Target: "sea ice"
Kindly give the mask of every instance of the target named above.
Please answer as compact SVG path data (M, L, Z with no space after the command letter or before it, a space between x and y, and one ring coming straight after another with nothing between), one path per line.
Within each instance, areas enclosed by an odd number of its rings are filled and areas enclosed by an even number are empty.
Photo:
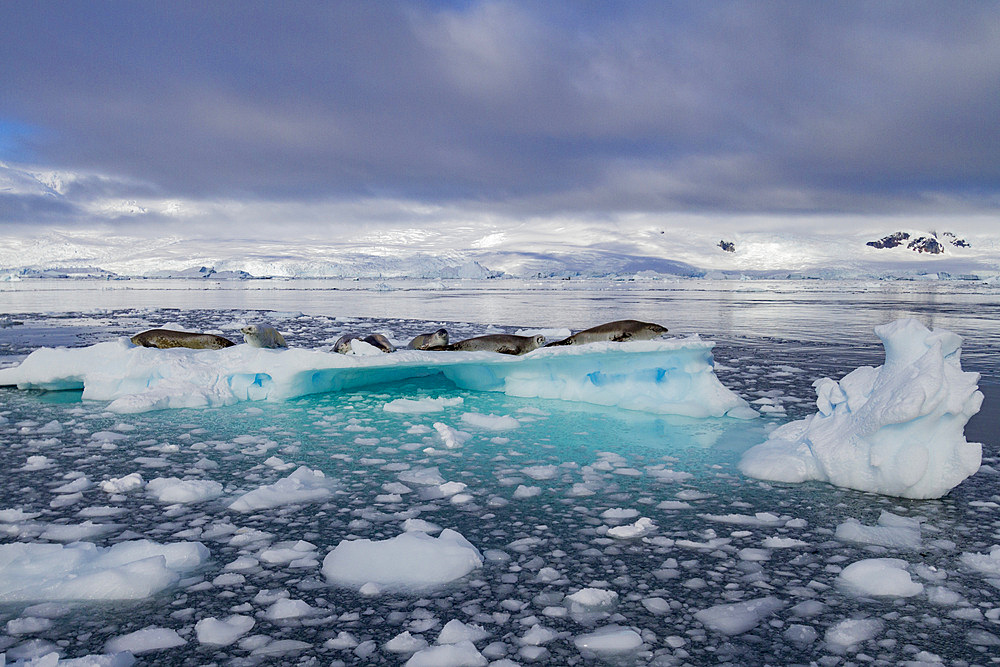
M835 651L842 651L858 643L872 639L883 629L883 623L878 619L844 619L828 629L825 634L824 638L829 648Z
M741 634L755 627L764 619L785 606L783 601L775 597L765 597L740 602L718 605L694 613L695 618L711 629L727 635L734 635Z
M837 580L840 587L853 594L886 597L911 597L922 592L924 587L921 583L912 581L910 574L906 569L907 565L905 560L890 558L874 558L861 560L847 566L840 573Z
M417 652L405 663L405 667L485 667L488 663L487 659L479 652L470 641L462 641L454 644L447 644L428 647Z
M863 544L883 546L893 548L918 549L921 545L921 535L920 522L916 520L898 516L882 510L877 526L865 526L855 519L848 519L836 527L835 536L838 540Z
M170 504L183 504L200 502L218 497L223 494L223 487L221 483L209 480L181 480L175 477L151 479L146 485L146 490L160 502Z
M574 639L574 643L578 649L591 651L600 654L614 654L634 651L642 646L642 638L633 630L616 626L607 626L590 633L578 636Z
M112 653L126 651L136 655L148 652L181 646L187 643L175 630L161 627L150 627L111 639L104 645L107 652Z
M340 585L355 588L371 582L383 589L407 592L425 590L440 586L460 578L483 565L483 558L479 551L460 534L452 529L444 529L437 538L418 531L407 532L388 540L374 541L367 539L343 540L323 560L323 573L330 582ZM399 567L404 562L406 567Z
M746 451L739 466L748 476L783 482L824 481L842 487L916 499L940 498L981 467L982 445L965 441L964 425L981 407L983 396L977 386L979 374L962 371L960 362L962 338L945 330L932 332L914 319L903 319L874 328L885 347L886 359L883 367L859 367L837 382L826 377L816 382L818 412L806 419L786 424L771 433L769 440Z
M106 600L146 598L175 583L181 573L198 567L209 557L208 549L198 542L159 544L146 540L119 543L109 547L99 547L89 542L76 542L66 545L16 543L0 545L0 600L8 602L55 600Z
M227 646L232 644L254 627L255 623L252 617L243 615L232 615L225 619L219 619L212 617L202 619L196 623L195 630L199 643L214 646Z
M353 356L313 349L264 349L242 344L220 350L161 349L137 347L124 338L83 348L39 348L15 367L0 369L0 384L48 390L83 389L84 399L110 401L109 411L131 413L160 409L220 406L251 400L285 400L304 395L347 390L441 373L462 389L502 392L512 396L570 400L656 413L701 417L751 418L757 415L747 402L722 385L714 373L713 344L694 336L680 339L541 348L520 357L486 352L439 352L408 350L372 356ZM510 417L489 424L511 428L516 420Z
M462 397L449 398L445 397L429 398L411 399L401 398L391 401L383 406L383 410L387 412L417 414L429 413L442 411L446 408L451 407L456 407L462 405L463 401Z
M242 512L249 512L291 504L301 504L321 501L332 495L334 484L321 471L302 466L287 477L269 485L264 485L242 495L230 504L228 508Z

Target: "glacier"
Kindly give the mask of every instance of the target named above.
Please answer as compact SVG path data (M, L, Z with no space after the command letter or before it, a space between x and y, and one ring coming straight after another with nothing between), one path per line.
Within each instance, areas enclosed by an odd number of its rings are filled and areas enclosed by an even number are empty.
M931 331L915 319L906 318L874 328L876 334L883 342L887 359L882 367L862 366L837 381L825 377L815 382L818 412L812 416L778 427L767 441L750 449L743 456L739 466L746 476L783 482L824 481L842 487L914 499L938 499L981 468L982 444L967 442L963 431L967 421L980 410L984 395L978 389L979 374L961 370L961 337L946 330Z
M83 399L109 401L110 412L135 413L171 408L196 408L230 405L243 401L282 401L306 395L341 391L440 374L464 390L502 392L509 396L573 401L645 412L698 418L717 417L753 418L758 415L745 400L723 385L714 372L713 343L692 335L687 338L538 349L526 355L514 356L485 352L402 351L374 356L343 355L320 349L262 349L243 344L220 350L161 349L136 347L126 337L81 348L39 348L15 367L0 370L0 386L47 390L83 390Z

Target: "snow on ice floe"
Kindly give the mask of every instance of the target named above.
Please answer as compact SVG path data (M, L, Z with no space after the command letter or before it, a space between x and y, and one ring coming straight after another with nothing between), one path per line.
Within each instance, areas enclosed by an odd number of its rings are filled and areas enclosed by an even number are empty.
M886 359L882 367L859 367L837 382L826 377L816 382L818 412L806 419L789 423L773 431L767 441L746 451L739 467L749 476L782 482L825 481L837 486L909 498L921 499L940 498L980 468L983 446L965 440L964 428L970 417L978 412L984 396L978 390L979 374L961 370L961 337L945 330L931 331L914 319L904 319L874 328L885 347Z
M292 504L312 503L321 501L332 495L335 484L320 471L311 469L305 466L301 466L289 476L271 484L263 485L242 495L230 504L228 508L241 512L249 512Z
M769 596L761 598L733 603L717 605L694 613L695 618L712 630L728 635L734 635L741 634L755 627L767 617L784 607L785 603L778 598Z
M83 348L42 348L33 352L16 367L0 369L0 385L51 390L82 389L84 399L110 401L109 411L131 413L162 409L218 406L256 400L284 400L310 394L340 391L441 373L461 389L503 392L511 396L568 400L656 413L698 417L754 417L757 413L741 398L722 385L715 374L711 343L694 336L680 339L541 348L520 357L486 352L435 352L407 350L375 356L350 356L314 349L263 349L241 344L221 350L160 349L137 347L124 338ZM391 411L409 411L452 406L449 399L408 399L408 403L391 402L385 406ZM481 428L515 428L515 418L489 419L482 417L471 417Z
M200 567L209 557L209 550L199 542L182 542L159 544L146 539L119 543L105 548L85 541L66 545L18 543L0 545L0 601L9 602L70 600L117 600L146 598L178 582L181 573Z
M873 558L854 562L843 569L838 576L837 582L840 587L850 593L857 595L884 597L911 597L922 592L924 587L921 583L913 581L904 560L892 558Z
M432 589L461 578L483 565L483 555L458 532L446 528L436 538L419 531L406 532L396 537L380 541L365 539L343 540L324 558L322 570L328 582L357 589L372 583L376 589L368 588L374 593L384 590L389 591L414 592Z

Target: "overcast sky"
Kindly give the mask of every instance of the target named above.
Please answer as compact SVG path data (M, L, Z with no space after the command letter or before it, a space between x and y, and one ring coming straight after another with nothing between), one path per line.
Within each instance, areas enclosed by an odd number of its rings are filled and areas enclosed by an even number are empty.
M125 227L156 217L236 225L232 233L278 221L335 227L330 211L365 209L371 224L430 219L436 207L507 219L693 214L795 219L908 215L982 218L1000 212L1000 5L994 2L382 2L122 2L6 0L0 4L0 224L11 230L112 220Z

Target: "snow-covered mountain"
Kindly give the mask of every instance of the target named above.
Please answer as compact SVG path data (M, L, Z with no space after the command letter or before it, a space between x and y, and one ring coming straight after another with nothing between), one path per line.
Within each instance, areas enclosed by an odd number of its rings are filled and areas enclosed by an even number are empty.
M143 277L199 277L217 279L256 277L467 278L524 277L629 276L642 273L686 276L815 277L909 277L931 274L984 278L1000 274L1000 240L989 236L910 229L857 233L718 232L697 224L683 229L662 227L643 221L528 223L503 226L445 225L435 228L374 228L340 239L290 235L284 239L240 239L174 235L150 236L90 230L49 231L38 235L7 238L0 248L0 276Z

